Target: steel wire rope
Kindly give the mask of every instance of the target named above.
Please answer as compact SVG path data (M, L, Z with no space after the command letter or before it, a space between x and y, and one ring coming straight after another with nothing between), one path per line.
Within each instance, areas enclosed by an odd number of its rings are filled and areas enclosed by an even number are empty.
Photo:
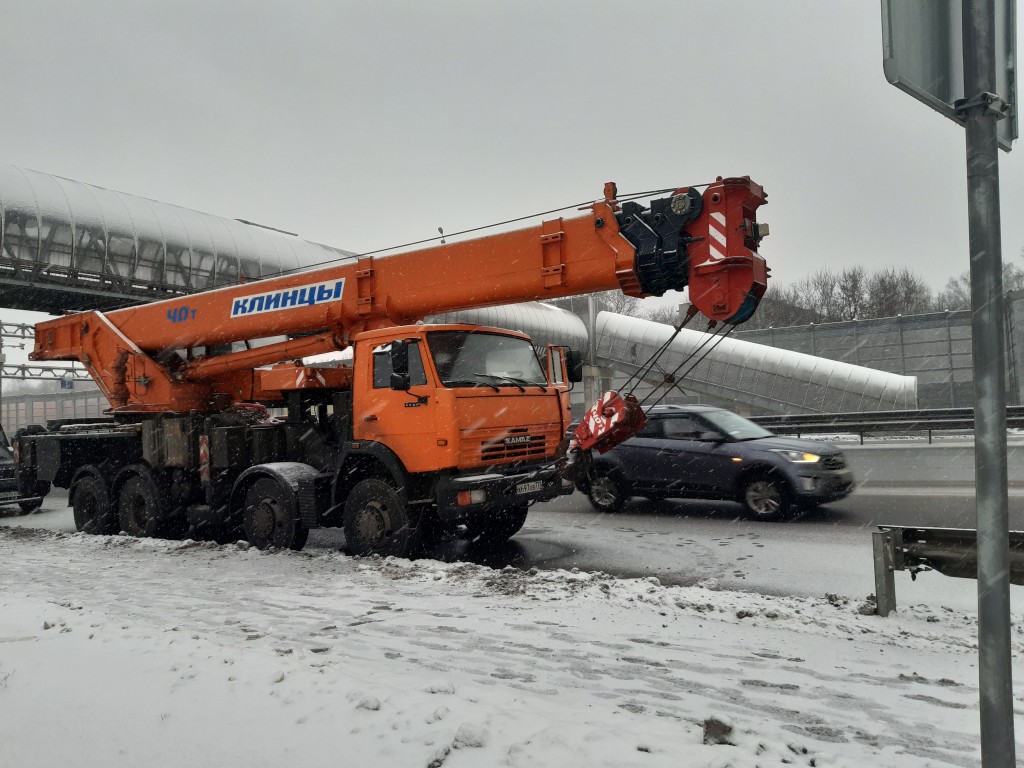
M351 260L399 249L438 241L524 221L568 210L580 210L593 205L595 201L590 200L505 220L419 240L319 262L299 268L294 268L267 275L272 278L344 261ZM669 192L675 191L676 188L666 188L622 195L615 198L615 202L627 202ZM709 186L710 182L691 186L696 187Z
M624 391L636 377L638 386L643 377L651 370L668 347L681 331L698 313L695 311L688 314L680 324L676 326L672 335L649 357L647 361L634 372L621 387ZM627 395L632 394L636 387L627 391Z
M369 251L341 256L308 265L270 272L252 283L272 278L301 273L336 263L345 262L394 250L425 244L519 222L568 210L581 210L593 205L597 201L589 200L573 204L455 232ZM627 202L676 191L677 187L671 187L640 192L617 195L614 202ZM135 301L125 301L109 308L106 312L137 306L145 302ZM688 186L690 188L708 187L715 182L705 182ZM180 297L170 297L164 300L179 298L202 291L192 291Z
M736 326L732 325L726 333L720 335L718 330L711 334L692 352L680 364L669 376L674 377L679 370L684 366L705 346L712 340L717 338L715 344L707 350L702 357L693 364L687 373L697 365L716 347L718 343L732 332ZM652 358L660 354L690 320L699 313L695 312L685 318L667 342L663 344L661 348ZM538 467L534 472L540 472L555 466L566 457L559 457ZM657 390L657 386L645 399L637 404L642 407L645 401ZM666 390L662 397L653 404L657 406L670 390ZM633 379L632 375L627 383Z
M714 343L679 377L683 379L698 365L726 338L736 329L737 325L731 325L725 333L719 334L717 330L714 334L709 335L696 350L680 363L668 376L672 378L674 382L678 373L696 353L714 339ZM656 401L648 407L652 408L661 403L671 390L667 388ZM638 404L642 406L658 389L662 385L658 385Z

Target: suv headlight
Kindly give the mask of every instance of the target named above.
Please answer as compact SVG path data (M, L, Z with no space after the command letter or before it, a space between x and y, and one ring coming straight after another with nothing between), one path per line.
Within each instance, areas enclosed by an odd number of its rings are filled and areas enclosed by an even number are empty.
M821 456L816 454L798 451L788 450L775 450L774 452L779 454L792 463L801 464L813 464L820 461Z

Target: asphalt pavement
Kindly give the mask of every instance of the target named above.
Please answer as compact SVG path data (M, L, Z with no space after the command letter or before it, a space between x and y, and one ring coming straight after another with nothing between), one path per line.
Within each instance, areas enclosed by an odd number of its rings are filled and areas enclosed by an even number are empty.
M664 584L751 591L766 594L823 595L832 593L861 600L874 591L871 534L879 524L944 527L973 527L973 494L966 489L914 488L860 489L851 496L784 523L765 523L743 519L741 506L732 502L632 500L622 513L612 515L595 512L585 497L578 493L532 508L524 529L510 541L495 547L478 547L461 538L451 538L426 553L427 557L452 562L472 562L497 568L502 567L599 571L622 577L656 577ZM897 573L897 602L933 600L960 610L970 610L976 603L976 582L928 573L912 582L906 573ZM0 518L0 525L41 527L61 531L75 531L64 492L49 495L41 510L29 516L16 516L10 510ZM343 549L345 539L339 529L313 530L305 549L312 553ZM1010 497L1011 528L1024 531L1024 495L1014 492ZM1024 587L1011 587L1011 599L1024 609Z

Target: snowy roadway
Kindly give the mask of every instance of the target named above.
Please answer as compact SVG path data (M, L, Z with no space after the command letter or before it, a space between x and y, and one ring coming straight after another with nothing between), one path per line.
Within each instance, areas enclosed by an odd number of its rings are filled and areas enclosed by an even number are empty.
M499 568L510 565L520 569L599 571L623 578L655 576L664 584L690 586L711 578L722 588L776 595L822 596L832 592L862 599L874 592L871 533L880 524L973 528L974 498L965 490L920 487L904 489L862 488L848 498L784 524L760 523L742 519L740 505L726 502L670 501L655 503L636 498L618 515L599 514L580 493L532 508L524 529L513 540L497 548L477 549L460 540L448 541L427 553L430 558L450 562L468 562ZM913 582L907 572L896 573L897 605L941 598L945 606L974 611L977 603L976 582L926 573ZM65 492L57 492L48 497L41 511L28 517L0 516L0 525L31 526L66 532L75 531ZM305 550L319 554L343 549L344 537L339 529L313 531ZM1024 491L1013 490L1010 497L1011 529L1024 531ZM1011 586L1014 608L1024 612L1024 587Z
M70 515L50 501L42 514L0 520L0 763L21 768L173 766L410 766L415 768L628 766L965 766L977 764L978 701L974 608L958 608L954 584L972 595L974 583L931 574L897 585L900 612L886 619L869 614L862 598L872 590L867 528L843 523L843 512L781 526L736 522L724 512L679 518L671 511L633 511L611 518L591 515L580 496L556 510L537 510L512 548L558 550L582 561L596 545L651 571L673 552L683 573L705 573L701 586L667 586L654 579L618 579L600 573L486 568L466 562L356 560L319 535L307 552L261 553L244 547L71 534ZM1015 712L1024 714L1024 640L1017 610L1013 632ZM792 591L808 597L784 597L729 590L756 584L761 592Z

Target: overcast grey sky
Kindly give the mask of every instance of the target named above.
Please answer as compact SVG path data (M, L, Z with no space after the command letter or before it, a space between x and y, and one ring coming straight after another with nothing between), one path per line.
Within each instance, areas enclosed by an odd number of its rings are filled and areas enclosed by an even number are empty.
M759 216L773 231L761 248L778 282L791 282L820 268L908 266L937 288L968 268L964 130L888 84L883 76L879 2L870 0L564 2L559 0L390 2L197 2L0 0L3 20L0 71L4 72L0 155L14 164L228 217L257 221L341 248L364 251L470 227L597 197L608 179L627 192L706 182L720 175L749 175L767 189L769 204ZM1004 258L1024 265L1024 160L1019 142L1013 153L1000 153Z

